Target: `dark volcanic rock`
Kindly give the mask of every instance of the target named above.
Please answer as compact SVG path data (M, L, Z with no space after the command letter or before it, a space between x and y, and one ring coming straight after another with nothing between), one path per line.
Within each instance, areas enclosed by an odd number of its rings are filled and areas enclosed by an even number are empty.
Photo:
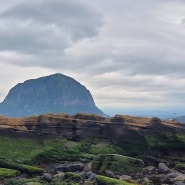
M67 164L63 164L57 165L54 167L55 171L71 172L73 172L82 171L84 168L84 164L79 162L80 163Z
M159 163L158 168L159 173L166 174L169 172L169 168L165 165L167 164L161 163Z
M75 114L80 112L103 115L102 111L96 107L92 96L89 91L85 87L75 80L67 76L60 74L55 74L49 76L43 77L36 79L28 80L23 83L18 84L10 90L7 96L4 101L0 105L0 114L7 116L15 117L19 117L31 115L37 115L47 113L60 113Z
M50 183L52 180L52 175L49 173L44 173L43 176L43 180L44 180Z

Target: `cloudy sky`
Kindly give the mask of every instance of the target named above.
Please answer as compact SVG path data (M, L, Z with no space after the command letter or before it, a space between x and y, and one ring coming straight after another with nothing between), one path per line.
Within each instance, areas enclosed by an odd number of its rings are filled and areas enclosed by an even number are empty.
M179 0L88 0L34 0L30 1L26 0L8 0L0 2L0 99L2 102L9 90L18 83L31 78L35 78L55 73L62 73L74 78L90 90L98 107L108 114L120 113L124 114L126 110L155 110L178 109L183 110L185 101L185 0Z

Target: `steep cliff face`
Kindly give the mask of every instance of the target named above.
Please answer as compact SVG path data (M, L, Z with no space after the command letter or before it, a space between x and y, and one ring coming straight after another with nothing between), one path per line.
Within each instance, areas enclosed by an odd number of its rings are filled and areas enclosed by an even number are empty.
M11 89L4 101L0 105L0 114L7 116L16 117L26 116L31 115L37 115L47 113L60 113L75 114L79 112L92 113L103 115L102 111L96 107L92 96L89 91L85 87L75 80L67 76L60 74L56 74L36 79L30 80L25 81L24 83L20 83Z
M94 114L89 114L79 113L75 115L61 114L47 114L36 116L27 117L19 118L11 118L3 116L0 116L0 129L7 129L14 130L14 132L21 131L27 132L35 134L41 134L48 135L65 138L74 138L72 137L80 138L84 138L89 137L111 139L121 138L129 134L134 137L133 133L141 135L154 134L166 134L164 135L173 134L185 134L185 125L177 122L171 121L162 121L158 118L135 117L127 116L117 115L111 118L108 118Z

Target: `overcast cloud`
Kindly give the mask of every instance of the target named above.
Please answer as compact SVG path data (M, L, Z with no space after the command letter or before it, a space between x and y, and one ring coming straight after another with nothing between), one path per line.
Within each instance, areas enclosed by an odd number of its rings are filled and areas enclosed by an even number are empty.
M91 1L83 0L37 0L33 1L19 0L12 1L8 0L5 2L0 2L0 64L1 69L0 78L1 89L0 92L0 99L3 100L11 87L30 78L34 78L59 72L71 76L87 87L91 92L97 105L103 110L111 114L111 112L124 113L123 109L131 108L136 109L175 109L184 108L185 94L185 1L181 0L174 1L170 0L95 0Z

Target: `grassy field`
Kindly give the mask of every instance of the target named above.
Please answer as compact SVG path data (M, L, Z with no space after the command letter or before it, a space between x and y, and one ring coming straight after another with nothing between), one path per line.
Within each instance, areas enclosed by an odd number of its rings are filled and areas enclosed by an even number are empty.
M43 143L36 139L26 138L19 138L4 136L0 136L0 157L1 159L10 160L17 162L23 162L31 159L38 153L43 149Z
M91 159L93 155L100 154L113 153L117 153L117 148L109 142L104 140L94 139L85 139L77 142L71 141L64 139L49 139L41 140L34 138L19 138L12 137L0 136L0 159L11 161L19 163L23 163L28 164L46 162L44 161L50 162L54 162L68 160L70 161Z
M136 156L142 154L147 154L151 152L156 149L164 150L170 150L185 149L185 136L180 134L176 135L160 135L152 134L144 137L135 135L133 140L133 137L121 138L119 140L113 141L91 138L85 139L78 141L71 141L64 139L59 139L55 138L49 139L28 138L14 137L4 136L0 136L0 159L11 161L19 163L30 164L45 162L45 161L50 162L64 161L68 160L70 161L91 159L94 155L101 154L108 154L112 153L116 154L121 154L131 156Z

